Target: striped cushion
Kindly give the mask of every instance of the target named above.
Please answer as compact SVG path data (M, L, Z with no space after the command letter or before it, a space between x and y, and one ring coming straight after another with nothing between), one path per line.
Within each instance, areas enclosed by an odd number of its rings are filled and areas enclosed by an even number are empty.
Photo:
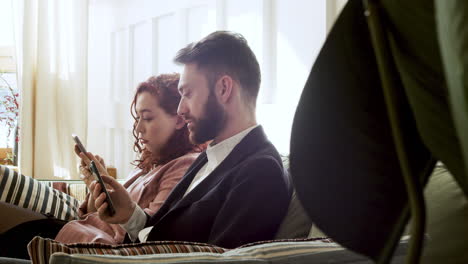
M60 253L56 253L52 255L49 263L54 264L64 263L73 264L122 263L144 264L155 263L195 263L200 264L217 263L258 264L263 263L276 264L280 264L338 263L344 263L349 264L354 263L365 264L371 264L372 261L362 256L345 249L335 243L330 243L319 240L313 240L309 239L300 241L276 241L229 250L223 253L204 253L204 252L172 254L157 254L125 257L121 256L72 254ZM402 257L396 257L392 263L400 263ZM398 256L402 256L402 252L398 252Z
M40 182L30 177L19 174L15 171L4 166L0 166L0 201L8 203L37 212L45 214L49 214L59 219L67 221L79 218L78 217L78 210L80 202L75 198L70 196L51 187L53 183L45 184Z
M159 241L117 245L110 245L99 243L82 243L64 244L53 240L40 237L35 237L28 245L28 250L32 263L48 263L49 258L53 253L60 252L71 254L91 254L108 255L129 256L153 254L176 253L206 252L213 253L222 253L226 251L226 249L202 243L190 242Z
M269 243L256 245L229 250L223 253L206 253L202 252L173 254L156 254L139 256L91 255L76 254L56 253L51 256L49 264L63 264L61 263L74 264L123 263L141 264L160 263L168 264L185 263L210 264L217 263L258 264L262 263L275 264L299 264L322 263L370 264L374 262L363 256L341 247L335 243L327 243L320 240L285 242L277 241ZM390 263L395 264L405 263L404 260L407 249L407 242L402 242L397 248Z

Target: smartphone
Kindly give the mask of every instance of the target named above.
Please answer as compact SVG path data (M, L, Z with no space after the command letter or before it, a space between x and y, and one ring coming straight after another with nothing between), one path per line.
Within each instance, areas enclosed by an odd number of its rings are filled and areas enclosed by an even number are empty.
M82 153L86 154L87 152L87 151L84 146L81 142L79 138L76 134L72 134L72 136L75 142Z
M98 181L106 196L106 202L108 203L108 207L107 207L109 216L113 216L115 213L115 209L113 205L112 201L108 192L106 188L103 180L96 166L94 161L91 161L90 168L97 181Z

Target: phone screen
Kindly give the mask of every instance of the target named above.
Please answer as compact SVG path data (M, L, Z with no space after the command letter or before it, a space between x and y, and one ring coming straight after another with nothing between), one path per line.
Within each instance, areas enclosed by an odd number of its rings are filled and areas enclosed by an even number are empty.
M72 134L72 136L75 142L82 153L87 153L87 152L84 146L81 142L79 138L76 134Z
M113 205L112 201L109 194L107 190L100 174L94 162L95 161L91 161L91 165L90 166L92 171L100 185L106 196L106 200L108 204L108 214L111 216L115 214L115 209Z

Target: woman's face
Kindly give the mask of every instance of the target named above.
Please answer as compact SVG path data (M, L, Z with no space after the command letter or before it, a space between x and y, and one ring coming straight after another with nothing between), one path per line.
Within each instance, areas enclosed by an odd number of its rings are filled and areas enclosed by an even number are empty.
M157 156L169 140L173 133L178 129L183 128L184 124L182 118L177 115L171 115L165 112L160 106L156 97L147 92L143 92L137 96L136 105L136 111L138 120L136 131L139 136L140 144Z

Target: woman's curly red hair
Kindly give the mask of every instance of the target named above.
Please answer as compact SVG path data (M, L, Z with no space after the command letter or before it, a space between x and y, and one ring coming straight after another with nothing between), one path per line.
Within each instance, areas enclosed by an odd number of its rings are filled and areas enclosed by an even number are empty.
M131 114L134 119L133 130L133 135L135 139L134 145L134 149L139 155L139 159L136 159L132 164L141 169L145 172L149 172L154 166L162 165L174 159L184 155L190 152L200 152L206 149L206 144L201 144L197 145L192 143L189 139L189 132L186 124L182 129L176 130L162 150L160 154L157 158L148 150L141 146L136 128L138 122L136 108L136 103L139 93L147 92L154 96L159 103L159 106L168 114L173 115L177 115L177 110L180 99L180 95L177 89L180 76L176 73L171 74L162 74L158 76L152 76L146 81L141 83L137 88L131 106Z

